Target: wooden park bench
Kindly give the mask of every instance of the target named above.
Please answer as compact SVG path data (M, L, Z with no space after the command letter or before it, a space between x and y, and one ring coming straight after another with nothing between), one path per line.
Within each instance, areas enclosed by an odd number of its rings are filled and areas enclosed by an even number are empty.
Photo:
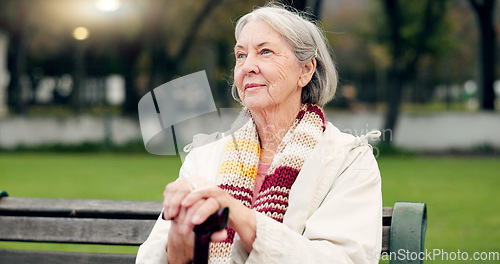
M0 241L38 242L115 245L140 245L148 236L162 208L161 202L139 201L93 200L25 198L9 197L6 192L0 191ZM424 248L424 241L426 226L426 208L424 203L414 203L398 202L392 207L383 207L383 240L382 253L387 254L401 250L413 252L422 252ZM50 263L56 264L69 263L77 264L86 263L101 263L112 264L135 263L135 255L127 254L86 253L0 249L0 264L10 264L35 263L39 264ZM419 260L411 261L405 260L391 260L390 264L403 263L423 263Z

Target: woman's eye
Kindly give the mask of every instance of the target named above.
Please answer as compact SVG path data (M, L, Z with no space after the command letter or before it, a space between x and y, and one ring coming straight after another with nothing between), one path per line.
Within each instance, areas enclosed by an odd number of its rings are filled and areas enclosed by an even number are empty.
M237 59L241 59L245 57L245 54L240 53L236 55L236 57Z
M267 49L265 49L260 52L263 54L268 54L272 53L272 51Z

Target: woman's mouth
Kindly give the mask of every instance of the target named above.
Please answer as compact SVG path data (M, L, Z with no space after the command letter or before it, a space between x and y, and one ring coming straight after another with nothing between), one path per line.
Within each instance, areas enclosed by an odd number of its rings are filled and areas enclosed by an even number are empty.
M245 91L249 91L249 92L257 90L263 87L264 87L264 85L255 83L250 83L245 85Z

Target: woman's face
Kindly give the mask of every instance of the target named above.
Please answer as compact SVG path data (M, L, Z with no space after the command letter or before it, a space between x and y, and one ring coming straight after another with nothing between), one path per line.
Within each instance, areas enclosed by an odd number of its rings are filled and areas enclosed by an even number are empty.
M290 104L300 104L302 87L306 85L301 77L303 74L303 68L296 58L289 44L285 42L279 33L277 32L264 21L252 21L245 25L240 34L234 49L236 59L236 63L234 71L234 79L238 94L243 104L251 110L259 111Z

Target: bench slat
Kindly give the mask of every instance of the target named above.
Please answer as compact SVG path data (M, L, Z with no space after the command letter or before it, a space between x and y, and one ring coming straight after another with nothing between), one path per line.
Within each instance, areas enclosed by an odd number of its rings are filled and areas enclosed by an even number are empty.
M79 218L34 217L26 217L0 216L0 240L13 241L47 242L68 243L110 244L111 245L139 245L145 241L151 230L156 220L127 220L105 219Z
M156 219L161 211L163 203L155 201L132 201L110 200L93 200L71 199L61 199L29 198L3 197L0 201L0 215L35 216L56 216L60 217L111 218L144 219Z
M382 253L387 253L389 252L390 238L390 226L383 226L382 231Z
M391 226L392 221L393 208L391 207L383 207L382 214L382 225L385 226Z
M393 211L393 207L383 207L382 212L383 217L392 217Z
M135 261L135 255L117 254L91 253L58 252L44 251L9 250L0 249L0 263L23 263L52 264L65 264L69 263L76 264L93 264L97 263L116 264L126 264L128 263L133 264Z

